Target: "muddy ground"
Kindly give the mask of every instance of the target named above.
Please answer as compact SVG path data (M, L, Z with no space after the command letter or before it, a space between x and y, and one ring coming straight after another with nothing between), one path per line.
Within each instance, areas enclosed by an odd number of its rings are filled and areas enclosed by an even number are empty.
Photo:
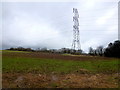
M49 75L44 74L40 74L24 73L3 73L3 77L2 80L3 78L2 84L3 82L3 88L32 88L118 88L118 83L120 80L118 76L118 73L114 74L66 74L62 75L61 73L61 75L55 74L54 73Z

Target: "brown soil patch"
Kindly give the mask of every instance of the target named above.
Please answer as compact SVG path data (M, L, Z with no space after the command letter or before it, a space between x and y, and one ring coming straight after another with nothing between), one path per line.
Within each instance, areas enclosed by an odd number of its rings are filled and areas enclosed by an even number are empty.
M55 74L45 75L47 74L40 74L24 73L3 73L2 76L3 74L2 82L3 88L118 88L118 74L93 74L95 75L91 74L66 74L62 75L61 73L61 75Z
M72 56L68 55L70 56L60 55L62 54L48 53L37 52L27 53L20 53L12 52L8 54L4 53L3 52L3 56L2 54L3 58L6 57L17 57L15 56L22 57L35 58L39 58L52 59L68 60L81 60L79 61L83 60L81 61L92 60L112 60L112 58L101 57L95 56L91 56L85 55L81 56L77 55L75 56L76 55Z

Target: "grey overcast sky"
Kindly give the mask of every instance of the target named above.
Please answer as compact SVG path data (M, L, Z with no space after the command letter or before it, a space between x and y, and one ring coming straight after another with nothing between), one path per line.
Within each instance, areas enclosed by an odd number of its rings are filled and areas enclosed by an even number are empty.
M118 2L104 2L99 0L99 3L95 0L81 0L78 2L2 2L2 16L0 14L0 17L2 17L2 47L1 49L4 49L12 47L16 47L23 46L21 47L39 48L46 47L50 49L54 48L55 49L59 49L64 47L67 48L71 48L72 43L73 39L73 13L72 9L77 7L79 14L80 18L79 19L80 27L79 25L80 31L80 39L81 47L83 51L88 52L88 48L91 47L95 48L98 46L103 45L105 48L109 42L112 42L118 39Z

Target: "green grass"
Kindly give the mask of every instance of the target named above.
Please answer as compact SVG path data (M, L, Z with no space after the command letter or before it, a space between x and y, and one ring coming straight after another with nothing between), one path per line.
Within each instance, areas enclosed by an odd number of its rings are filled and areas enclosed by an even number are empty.
M18 72L22 73L20 72L26 73L30 72L35 73L52 73L50 72L59 73L72 73L80 70L81 69L85 69L89 71L89 72L96 73L101 72L99 73L103 72L108 73L113 72L117 72L118 68L118 59L108 60L99 60L93 61L95 60L91 61L75 61L65 60L49 59L34 58L22 57L7 57L3 55L2 64L2 68L3 72ZM7 52L10 53L12 52Z

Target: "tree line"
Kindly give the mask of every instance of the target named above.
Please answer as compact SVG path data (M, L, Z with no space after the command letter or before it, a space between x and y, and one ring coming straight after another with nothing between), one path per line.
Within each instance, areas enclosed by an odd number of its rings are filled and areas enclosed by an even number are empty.
M120 58L120 40L117 40L112 43L109 43L107 47L108 48L103 48L103 46L100 46L95 49L94 50L91 46L89 49L89 55L98 56L98 55L101 56L112 57L116 57Z
M13 47L9 49L6 50L20 51L25 51L38 52L44 52L57 53L61 53L74 54L81 54L82 52L82 50L75 50L67 48L55 49L47 49L46 47L42 48L38 48L35 50L34 50L30 48L19 47L13 48Z
M91 46L89 49L89 54L88 52L89 55L98 56L112 57L116 57L120 58L120 40L116 40L118 41L114 41L113 43L109 43L107 47L105 49L103 46L99 46L95 49L94 50ZM76 54L83 54L87 55L85 52L84 54L82 50L75 50L67 48L55 49L49 49L49 51L46 47L42 48L39 48L35 50L34 50L30 48L16 47L18 48L11 48L6 50L22 51L26 51L39 52L44 52L57 53L61 53Z

